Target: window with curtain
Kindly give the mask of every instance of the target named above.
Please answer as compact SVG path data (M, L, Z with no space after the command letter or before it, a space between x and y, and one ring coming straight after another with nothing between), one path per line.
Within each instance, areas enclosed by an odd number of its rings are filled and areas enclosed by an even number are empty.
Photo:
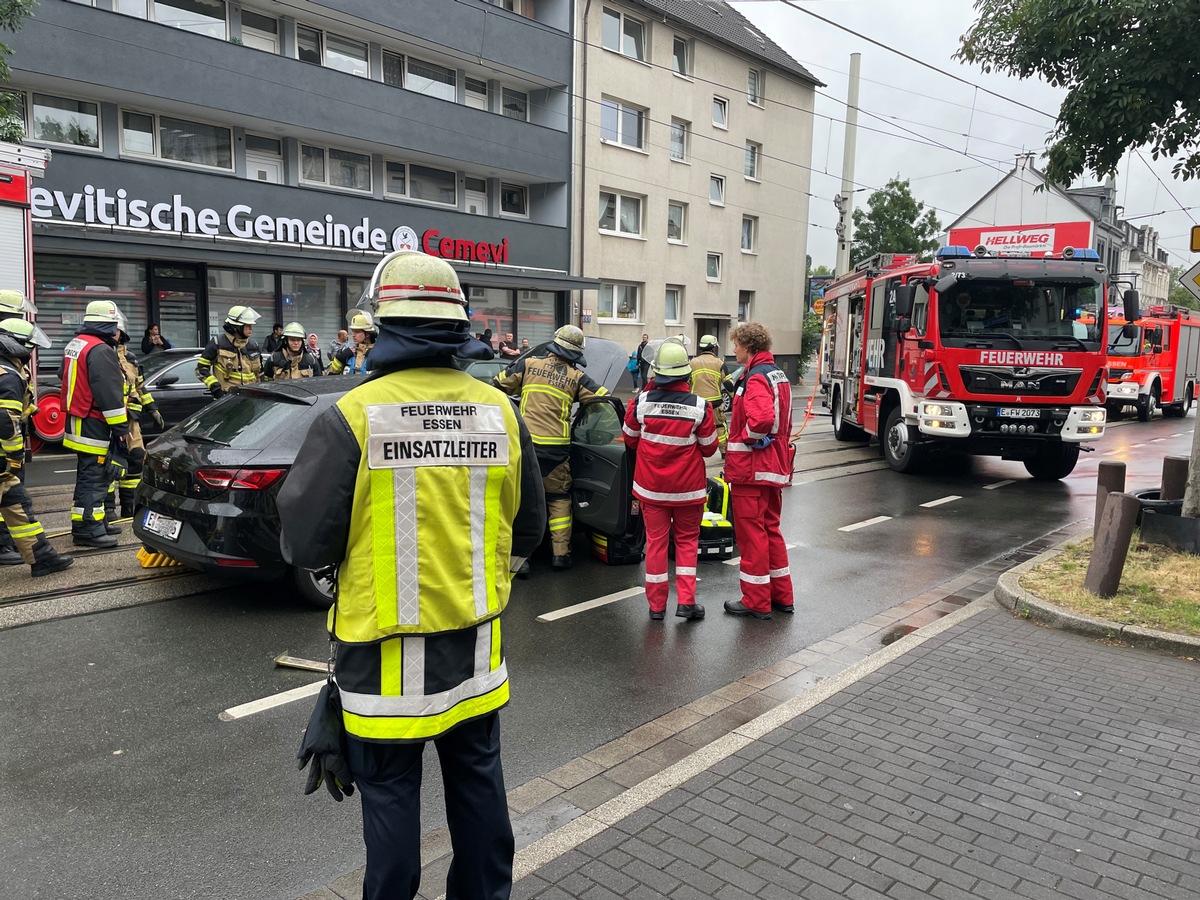
M599 228L603 231L631 235L641 235L641 198L602 191L599 200Z

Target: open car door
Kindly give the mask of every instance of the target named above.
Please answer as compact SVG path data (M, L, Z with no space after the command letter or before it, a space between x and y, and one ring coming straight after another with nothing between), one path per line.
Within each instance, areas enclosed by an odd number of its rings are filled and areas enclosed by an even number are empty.
M632 497L632 469L622 436L624 403L615 397L601 396L591 398L579 404L572 430L570 455L573 486L575 523L607 535L620 536L625 534L629 526Z

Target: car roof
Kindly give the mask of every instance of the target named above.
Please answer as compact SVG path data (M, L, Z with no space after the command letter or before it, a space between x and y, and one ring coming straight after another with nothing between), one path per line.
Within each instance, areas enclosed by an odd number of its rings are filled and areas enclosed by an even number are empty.
M365 381L368 375L332 375L309 378L294 379L272 382L263 382L240 388L239 392L267 394L284 394L290 398L310 403L317 397L333 394L342 394Z

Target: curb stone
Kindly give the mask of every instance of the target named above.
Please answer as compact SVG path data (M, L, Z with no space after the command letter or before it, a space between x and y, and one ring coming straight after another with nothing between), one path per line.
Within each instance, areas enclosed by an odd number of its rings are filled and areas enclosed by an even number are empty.
M1090 528L1070 536L1056 548L1047 551L1001 574L997 582L994 593L995 601L1006 610L1040 623L1092 637L1121 641L1137 647L1160 650L1183 656L1200 656L1200 638L1185 635L1163 632L1082 614L1058 606L1036 595L1020 585L1020 577L1037 566L1058 556L1066 544L1077 543L1092 535Z

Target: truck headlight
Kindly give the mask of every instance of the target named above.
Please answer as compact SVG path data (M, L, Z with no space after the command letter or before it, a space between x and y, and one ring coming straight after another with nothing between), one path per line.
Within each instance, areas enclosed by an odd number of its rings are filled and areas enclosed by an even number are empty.
M1106 410L1101 407L1082 410L1079 416L1079 421L1085 423L1098 423L1102 424L1106 422Z
M923 409L923 415L927 417L952 418L955 412L953 407L941 404L931 403L925 403Z

